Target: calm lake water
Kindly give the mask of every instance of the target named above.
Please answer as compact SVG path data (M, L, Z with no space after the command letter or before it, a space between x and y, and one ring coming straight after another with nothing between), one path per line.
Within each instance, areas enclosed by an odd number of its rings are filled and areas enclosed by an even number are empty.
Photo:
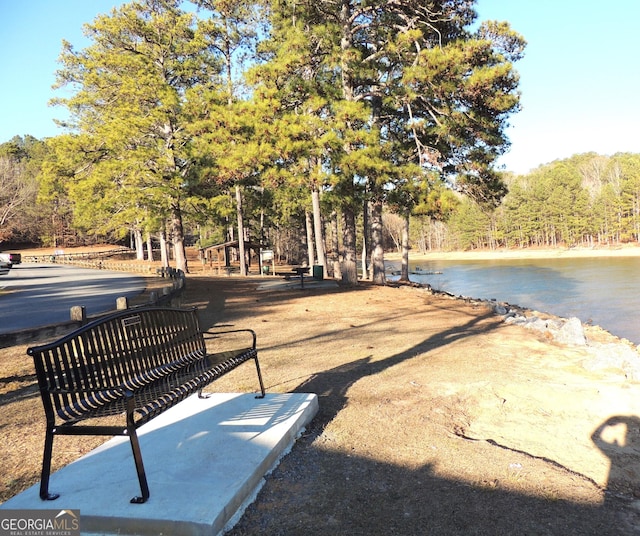
M427 283L437 290L480 299L494 299L567 318L575 316L584 322L599 325L615 335L640 345L640 258L607 258L547 259L472 261L428 261L410 262L411 280L418 283ZM389 270L400 270L400 261L387 262ZM420 272L443 272L431 274Z

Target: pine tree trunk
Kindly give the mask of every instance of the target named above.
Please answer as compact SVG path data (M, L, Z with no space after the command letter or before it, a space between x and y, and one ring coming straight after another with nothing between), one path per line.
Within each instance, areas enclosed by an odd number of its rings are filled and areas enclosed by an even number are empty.
M314 249L313 232L312 219L311 214L307 211L305 211L306 235L307 242L308 264L309 266L313 266L315 264L314 259Z
M134 241L136 253L136 260L140 261L144 261L144 244L141 231L139 228L135 228L133 234L134 232Z
M355 188L354 183L355 176L348 176L342 179L346 182L344 186L347 190L352 200L347 202L342 208L343 220L343 242L344 254L342 276L343 283L350 285L357 285L357 263L355 210L353 196ZM355 102L355 86L352 69L350 63L353 52L353 32L351 16L352 12L350 0L340 0L341 7L339 16L341 28L341 81L343 98L349 102ZM347 141L344 151L348 154L353 150ZM346 129L350 130L352 126L347 119Z
M152 238L150 233L147 233L147 237L146 241L147 247L147 260L151 262L154 260L153 255L152 242Z
M316 251L316 259L318 264L325 267L327 263L326 258L326 249L324 243L324 237L322 219L320 204L320 193L316 186L312 190L313 221L314 228Z
M176 268L183 271L185 274L188 273L188 268L186 254L184 244L184 234L180 207L174 204L172 207L171 220L171 234L173 246L174 256L176 264Z
M237 220L238 224L238 245L240 268L240 275L245 276L247 275L247 270L245 252L244 235L243 212L242 192L240 187L238 184L236 188Z
M338 280L342 280L342 276L340 264L340 251L339 240L338 217L337 213L334 209L331 214L332 243L332 248L334 257L333 260L333 277Z
M369 203L366 199L363 203L363 239L361 263L362 277L366 280L373 280L373 267L368 266L368 262L372 251L371 234L371 222L369 216L370 214ZM371 273L368 269L371 268Z
M384 261L383 234L382 207L382 200L376 199L370 204L371 212L370 216L371 236L371 245L372 255L371 253L372 277L373 283L379 285L385 285L386 281Z
M342 283L354 286L358 284L357 271L356 231L354 210L350 205L343 207L343 240L344 254L342 266Z
M403 213L402 245L402 251L401 272L400 281L409 282L409 213Z
M165 231L161 231L159 234L160 245L161 259L161 263L162 267L167 268L169 267L169 254Z

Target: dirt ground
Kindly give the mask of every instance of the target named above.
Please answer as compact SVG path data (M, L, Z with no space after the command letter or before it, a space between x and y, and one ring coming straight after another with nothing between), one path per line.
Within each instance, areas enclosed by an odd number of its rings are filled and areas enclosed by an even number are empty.
M331 285L264 285L281 280L267 277L215 277L199 274L189 276L180 304L199 306L204 329L220 323L256 329L265 383L269 392L313 392L319 396L319 414L266 481L256 500L229 534L234 535L495 535L640 534L640 406L640 384L625 378L622 370L587 366L595 358L589 348L560 346L529 330L504 323L483 303L455 299L413 287L375 287L364 283L352 289ZM23 347L0 350L0 427L2 433L0 501L38 481L43 434L41 407L30 362ZM215 391L255 391L255 371L242 367L212 385ZM61 438L53 457L59 467L91 449L97 443L85 438ZM589 341L607 344L616 339L596 328L586 328Z

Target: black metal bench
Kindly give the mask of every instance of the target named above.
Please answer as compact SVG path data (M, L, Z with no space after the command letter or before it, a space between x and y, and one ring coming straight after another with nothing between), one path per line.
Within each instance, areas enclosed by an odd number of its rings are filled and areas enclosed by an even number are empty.
M255 360L260 390L259 398L265 397L265 392L258 359L255 331L243 329L200 331L196 309L177 309L162 307L145 307L137 309L121 311L94 321L50 344L28 348L27 353L34 358L38 382L46 416L46 431L40 489L41 500L54 500L60 495L48 492L54 435L121 435L129 437L142 495L131 499L131 503L143 503L149 498L149 491L136 429L195 392L203 398L202 388L246 361ZM92 420L112 416L109 422Z

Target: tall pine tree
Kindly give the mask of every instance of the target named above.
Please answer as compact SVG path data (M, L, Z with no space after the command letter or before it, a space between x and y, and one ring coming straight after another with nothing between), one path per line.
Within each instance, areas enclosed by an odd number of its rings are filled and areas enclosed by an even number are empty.
M221 63L211 47L211 36L199 26L194 15L183 11L178 0L138 0L98 17L93 23L85 26L85 32L93 44L77 52L69 43L64 43L60 60L62 67L57 74L57 86L69 86L73 95L56 101L69 109L71 120L67 125L76 136L75 142L68 147L84 156L73 171L78 212L91 211L91 204L85 205L81 199L103 199L105 209L128 215L128 225L135 229L143 222L145 213L160 214L168 219L177 267L187 272L187 263L184 247L183 215L184 203L193 175L193 162L189 154L191 138L185 106L190 93L219 88Z

